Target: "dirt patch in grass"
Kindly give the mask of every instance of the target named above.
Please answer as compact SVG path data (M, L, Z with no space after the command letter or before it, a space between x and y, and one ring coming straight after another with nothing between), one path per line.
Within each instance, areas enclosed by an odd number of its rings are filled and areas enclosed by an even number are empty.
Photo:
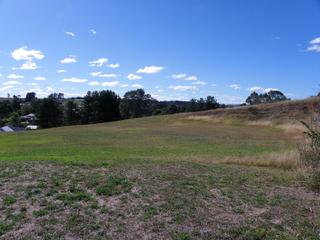
M309 239L316 239L320 229L320 196L308 191L303 187L304 183L294 172L270 169L201 164L183 162L158 165L152 164L129 167L115 168L30 162L0 165L0 239L160 239Z

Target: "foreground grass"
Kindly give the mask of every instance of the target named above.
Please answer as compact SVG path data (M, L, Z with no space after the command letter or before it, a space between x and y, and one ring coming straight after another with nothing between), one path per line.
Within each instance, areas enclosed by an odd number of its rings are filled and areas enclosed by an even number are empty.
M289 141L290 137L274 127L249 126L244 124L232 124L214 123L192 120L179 116L162 117L164 116L102 124L69 127L14 134L0 134L0 161L53 160L68 163L75 163L95 164L99 163L108 164L130 163L154 160L173 161L180 160L203 161L209 162L225 158L254 157L265 153L285 151L294 147L294 143Z
M183 162L178 163L139 165L132 167L116 167L110 168L50 163L28 162L2 165L0 169L0 234L3 239L130 239L297 239L318 239L320 220L320 197L305 190L303 182L291 171L233 166L199 164Z
M319 239L320 223L320 196L308 191L303 180L295 170L287 170L294 167L294 155L287 155L296 146L291 134L271 126L249 125L239 121L214 122L191 119L181 115L165 117L156 117L87 126L77 126L13 134L0 134L0 239L260 239ZM268 166L273 168L256 168L251 165ZM225 165L220 162L235 164L239 165Z

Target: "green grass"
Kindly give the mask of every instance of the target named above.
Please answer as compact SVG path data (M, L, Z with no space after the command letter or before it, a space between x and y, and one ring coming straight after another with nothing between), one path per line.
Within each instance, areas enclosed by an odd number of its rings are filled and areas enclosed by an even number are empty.
M154 117L86 126L77 126L10 134L0 134L0 238L7 239L146 239L308 239L319 239L320 223L320 197L306 189L304 179L296 170L276 168L272 164L270 168L261 168L249 166L221 164L220 159L262 159L269 154L282 154L295 148L295 143L291 134L271 126L252 126L240 121L213 122L189 119L184 115Z
M198 160L212 158L253 156L265 153L274 152L292 149L294 145L282 131L270 127L250 126L243 124L225 124L191 120L178 116L163 116L87 126L77 126L13 134L0 134L0 161L52 160L68 163L76 163L95 164L100 163L112 165L122 163L142 162L146 160L165 160L169 161L190 159L190 155Z

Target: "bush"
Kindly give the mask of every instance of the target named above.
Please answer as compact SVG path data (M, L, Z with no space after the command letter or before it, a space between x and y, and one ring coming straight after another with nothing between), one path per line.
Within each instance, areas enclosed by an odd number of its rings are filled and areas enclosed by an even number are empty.
M303 166L305 166L308 172L308 176L310 181L310 185L313 190L320 192L320 136L319 117L313 117L310 125L305 122L301 123L308 129L304 132L306 139L304 143L300 145L299 150L301 162Z

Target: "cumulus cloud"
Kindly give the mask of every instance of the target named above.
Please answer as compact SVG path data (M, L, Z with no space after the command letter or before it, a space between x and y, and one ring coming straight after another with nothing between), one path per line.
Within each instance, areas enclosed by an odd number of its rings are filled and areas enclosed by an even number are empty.
M108 87L114 87L118 85L120 83L117 81L113 81L111 82L103 82L102 81L101 86Z
M66 31L65 34L72 37L75 37L75 33L68 31Z
M137 80L142 79L142 77L138 75L134 74L130 73L132 74L130 74L126 77L130 80Z
M165 67L157 66L146 66L146 67L138 69L136 72L137 73L151 74L155 74L160 72L165 69L163 68Z
M310 44L320 44L320 37L316 38L310 41Z
M136 88L143 88L144 86L140 84L132 84L131 87Z
M112 78L114 78L118 76L117 74L108 74L100 72L91 72L90 75L96 77Z
M316 38L312 40L308 43L310 43L310 45L307 49L307 51L320 52L320 37Z
M186 77L184 80L191 81L197 81L198 79L198 77L193 75L193 76Z
M255 86L251 87L247 90L252 92L256 91L254 92L260 92L264 91L264 88L263 88L259 86Z
M90 32L94 35L98 32L94 29L90 29Z
M112 64L106 65L110 68L114 68L113 69L121 67L120 66L120 64L116 63L117 64Z
M238 90L242 88L237 84L232 84L227 87L229 87L235 90Z
M35 77L34 80L39 81L44 81L47 79L45 77L39 76L37 77Z
M249 87L248 91L255 92L263 93L267 93L271 91L278 91L278 89L274 88L264 88L260 86L254 86L250 88Z
M77 61L76 56L72 55L70 55L70 56L65 58L60 61L61 64L65 64L76 63Z
M307 50L309 51L320 52L320 45L312 45L308 47Z
M2 84L3 86L12 85L22 85L22 83L18 81L9 81L5 82Z
M94 67L102 67L102 66L107 64L108 60L107 58L100 58L98 59L93 61L89 61L89 66Z
M24 60L31 61L35 59L40 60L41 60L44 58L44 54L39 50L33 50L35 49L29 50L28 51L28 47L20 47L22 48L15 49L11 54L12 57L16 60Z
M206 82L202 81L195 81L197 82L192 82L193 85L206 85Z
M167 88L172 89L176 91L187 91L192 90L196 90L198 89L194 86L170 86Z
M15 69L30 70L34 70L38 68L37 64L33 61L36 60L41 60L45 57L43 53L39 50L35 50L33 49L29 50L28 47L20 47L22 48L15 49L11 54L11 55L15 60L20 61L22 60L26 62L19 68L13 68Z
M183 73L181 74L175 74L171 75L171 78L176 79L182 79L187 77L187 74Z
M24 78L24 76L15 74L11 74L6 77L9 79L20 79Z
M80 83L83 83L89 81L86 79L82 79L73 77L71 78L67 78L60 80L63 82Z

